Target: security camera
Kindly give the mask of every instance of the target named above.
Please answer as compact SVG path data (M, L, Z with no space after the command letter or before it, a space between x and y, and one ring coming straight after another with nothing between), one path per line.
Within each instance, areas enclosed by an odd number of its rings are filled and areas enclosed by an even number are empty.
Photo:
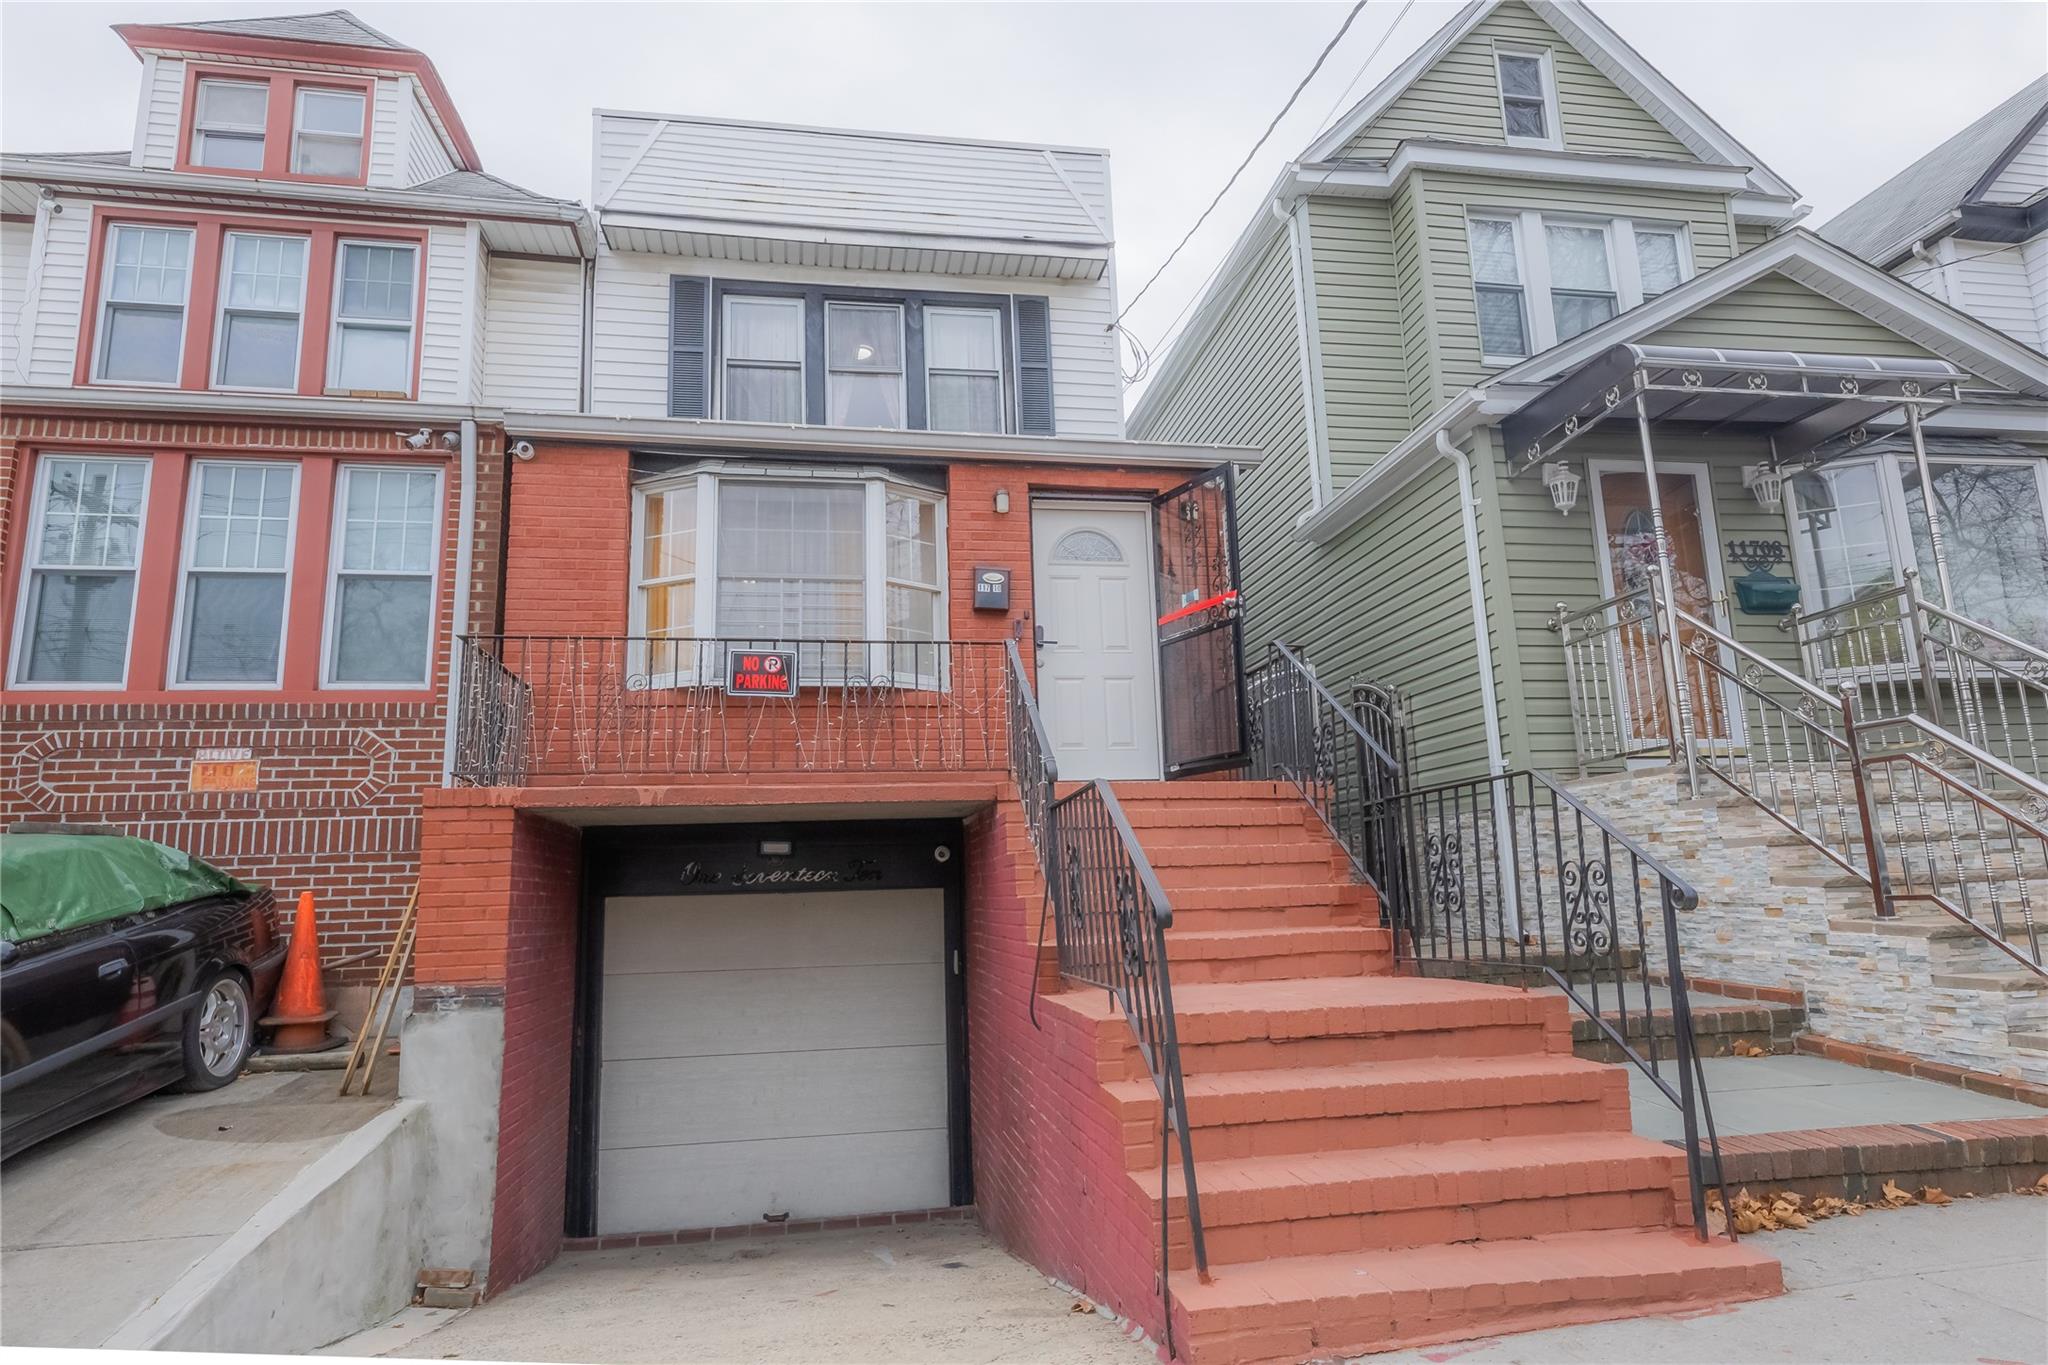
M413 432L401 431L395 433L403 438L404 443L409 450L423 450L432 442L433 434L429 428L424 426Z
M511 455L516 459L522 461L529 461L535 457L536 449L530 441L524 440L518 440L511 445L509 449Z
M442 432L440 439L441 444L444 448L452 451L459 448L461 441L460 432L453 430Z

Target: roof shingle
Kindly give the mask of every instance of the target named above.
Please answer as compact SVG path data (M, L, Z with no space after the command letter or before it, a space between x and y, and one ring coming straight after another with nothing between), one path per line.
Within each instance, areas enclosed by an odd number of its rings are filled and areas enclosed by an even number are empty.
M345 9L317 13L169 24L162 27L239 36L362 47L394 51L412 51L416 50L370 27Z

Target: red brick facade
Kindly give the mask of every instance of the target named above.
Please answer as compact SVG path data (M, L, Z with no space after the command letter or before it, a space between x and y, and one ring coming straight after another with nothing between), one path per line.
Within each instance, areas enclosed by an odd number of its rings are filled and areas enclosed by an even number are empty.
M331 983L345 985L371 981L417 875L421 795L441 780L446 660L453 613L460 469L452 451L409 451L389 427L43 415L12 409L0 425L0 508L7 551L0 587L0 648L11 648L36 461L45 454L84 453L148 458L152 466L128 684L121 689L11 689L0 693L0 824L26 820L105 824L186 849L242 877L271 885L285 902L304 889L316 892ZM235 692L173 688L165 678L189 461L210 454L295 460L302 468L301 529L293 559L293 605L280 687ZM317 674L329 536L304 513L316 488L330 488L336 464L386 460L443 465L443 527L430 686L369 692L321 688ZM496 509L503 483L501 436L489 430L478 438L478 540L470 602L472 628L489 629L497 618ZM196 749L249 749L258 767L254 790L194 791L191 766Z

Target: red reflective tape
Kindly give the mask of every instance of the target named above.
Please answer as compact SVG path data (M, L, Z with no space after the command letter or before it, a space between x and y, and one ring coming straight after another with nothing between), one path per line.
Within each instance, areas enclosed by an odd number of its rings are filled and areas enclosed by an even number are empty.
M1162 626L1177 620L1237 600L1238 592L1233 589L1186 605L1158 618L1157 624Z

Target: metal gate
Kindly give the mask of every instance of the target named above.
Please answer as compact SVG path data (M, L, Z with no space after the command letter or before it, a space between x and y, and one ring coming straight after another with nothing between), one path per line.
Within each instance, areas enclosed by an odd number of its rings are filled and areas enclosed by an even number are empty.
M1239 765L1245 760L1247 725L1242 668L1242 631L1234 502L1234 468L1226 463L1210 470L1154 499L1156 548L1160 688L1164 771L1169 779Z

